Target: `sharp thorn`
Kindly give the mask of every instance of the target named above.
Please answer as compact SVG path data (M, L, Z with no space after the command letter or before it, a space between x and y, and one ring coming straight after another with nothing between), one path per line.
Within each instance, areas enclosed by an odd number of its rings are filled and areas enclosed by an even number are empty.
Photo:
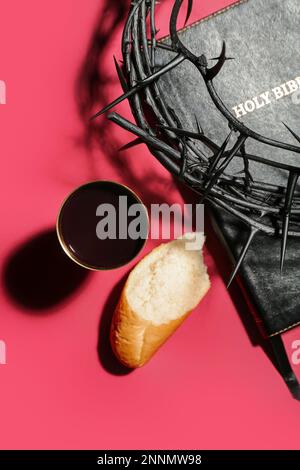
M287 129L298 142L300 143L300 138L288 125L283 122L284 125Z
M139 145L143 144L144 142L141 138L137 138L130 142L129 142L121 147L120 146L119 151L124 151L132 148Z
M226 58L226 44L223 40L222 50L220 56L216 65L206 71L205 79L206 81L210 81L214 79L218 74L222 68L225 62Z
M195 117L197 128L199 134L203 134L203 131L202 126L201 126L197 116L196 114Z
M227 284L227 289L229 289L241 265L245 258L250 247L252 241L254 237L258 231L258 229L254 228L252 228L246 243L241 252L238 260Z
M207 177L210 177L216 167L218 163L222 157L227 147L229 141L232 135L233 131L230 131L230 132L223 143L216 155L213 157L209 171Z
M119 80L121 84L122 88L124 92L128 91L128 87L127 82L124 75L122 70L115 56L114 57L114 61L115 65Z
M187 13L184 25L185 27L186 25L187 24L191 14L193 5L193 0L188 0L188 6Z
M202 197L202 201L205 199L213 187L216 183L219 177L222 173L225 170L232 160L236 155L245 141L246 141L247 137L241 134L237 140L235 144L224 161L218 168L214 174L212 175L208 185L205 189L204 193Z
M126 99L130 98L133 95L139 90L139 88L136 84L136 86L132 88L109 104L101 110L99 111L90 118L90 122L91 121L107 112L108 111L122 102Z
M90 121L100 116L125 100L129 98L139 91L152 83L164 74L168 72L185 60L185 57L180 54L179 53L176 57L159 70L138 83L138 84L132 87L132 88L109 104L90 118Z
M281 247L280 266L280 272L282 276L283 272L285 258L287 246L287 242L289 225L289 218L290 220L289 214L286 214L283 221L282 238L281 243Z

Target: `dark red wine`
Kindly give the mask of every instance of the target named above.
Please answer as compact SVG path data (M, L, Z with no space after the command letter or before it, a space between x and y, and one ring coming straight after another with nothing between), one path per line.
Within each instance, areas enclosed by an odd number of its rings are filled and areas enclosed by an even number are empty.
M57 230L59 239L66 253L76 262L90 269L102 270L117 268L130 262L140 251L143 247L148 233L148 215L145 207L134 193L128 188L115 182L99 181L86 184L73 192L64 203L60 212L57 223Z

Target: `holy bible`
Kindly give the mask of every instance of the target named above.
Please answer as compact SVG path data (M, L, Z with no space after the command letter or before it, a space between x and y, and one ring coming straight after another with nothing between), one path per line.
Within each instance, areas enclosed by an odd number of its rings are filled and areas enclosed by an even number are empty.
M280 141L297 145L295 138L286 126L300 135L300 53L298 47L300 36L300 2L296 0L243 0L182 30L180 34L181 41L196 55L204 54L209 59L218 58L225 40L227 59L221 71L213 81L218 94L232 114L251 129L267 137ZM300 239L289 236L284 271L280 273L280 238L257 233L239 271L239 280L254 310L257 323L264 336L272 345L277 366L296 398L300 399L299 387L296 376L299 372L300 356L300 330L296 328L300 323ZM195 115L202 127L205 135L220 146L228 134L228 122L215 106L209 95L205 84L198 70L187 60L159 79L159 86L169 107L175 110L183 129L197 133ZM218 234L233 260L237 260L249 234L249 227L216 205L210 204L209 208ZM265 145L250 138L247 150L250 154L262 156L273 161L300 166L300 154ZM281 168L271 167L251 160L250 171L255 180L285 187L287 175ZM156 58L159 67L171 60L172 53L164 49L158 49ZM242 159L234 158L227 169L230 174L239 174L243 171ZM203 152L207 150L198 142L196 143ZM298 365L292 358L299 357ZM171 39L165 37L166 44Z

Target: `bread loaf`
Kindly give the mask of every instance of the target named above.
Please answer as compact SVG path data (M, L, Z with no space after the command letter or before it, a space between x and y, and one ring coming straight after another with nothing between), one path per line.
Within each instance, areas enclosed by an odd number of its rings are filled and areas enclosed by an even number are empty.
M202 248L204 236L199 233L201 242L197 249L190 250L187 240L191 235L185 235L184 237L159 246L138 263L136 267L131 271L121 295L121 297L113 317L111 329L111 345L116 356L123 364L130 368L137 368L143 366L169 337L177 329L187 316L198 304L210 287L210 283L206 267L203 261Z

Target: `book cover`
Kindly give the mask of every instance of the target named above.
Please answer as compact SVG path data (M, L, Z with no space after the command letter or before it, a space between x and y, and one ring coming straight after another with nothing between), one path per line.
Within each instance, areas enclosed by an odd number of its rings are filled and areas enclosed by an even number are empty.
M217 93L235 117L256 132L274 140L296 145L296 140L287 127L300 134L300 69L298 53L300 3L296 0L281 1L277 0L244 0L188 27L180 32L181 41L196 55L204 55L213 62L221 53L223 40L226 44L226 62L214 82ZM255 237L239 272L239 278L256 313L256 319L264 335L274 339L274 344L284 351L282 344L277 342L280 335L300 325L300 303L298 294L300 287L300 247L298 238L289 237L284 272L280 273L280 238L271 237L259 232ZM160 79L159 83L168 105L174 109L184 129L197 133L195 116L201 125L206 136L221 146L229 132L228 122L218 110L211 99L199 71L190 63L186 61ZM249 227L214 204L211 209L218 234L234 259L238 258L249 235ZM300 156L296 153L266 145L251 139L247 144L247 152L278 162L299 166ZM282 168L270 167L251 160L249 169L254 180L285 187L289 173ZM237 175L243 172L243 160L235 157L227 170L230 174ZM157 60L160 66L170 60L172 53L160 49ZM197 141L198 147L210 157L207 147Z

